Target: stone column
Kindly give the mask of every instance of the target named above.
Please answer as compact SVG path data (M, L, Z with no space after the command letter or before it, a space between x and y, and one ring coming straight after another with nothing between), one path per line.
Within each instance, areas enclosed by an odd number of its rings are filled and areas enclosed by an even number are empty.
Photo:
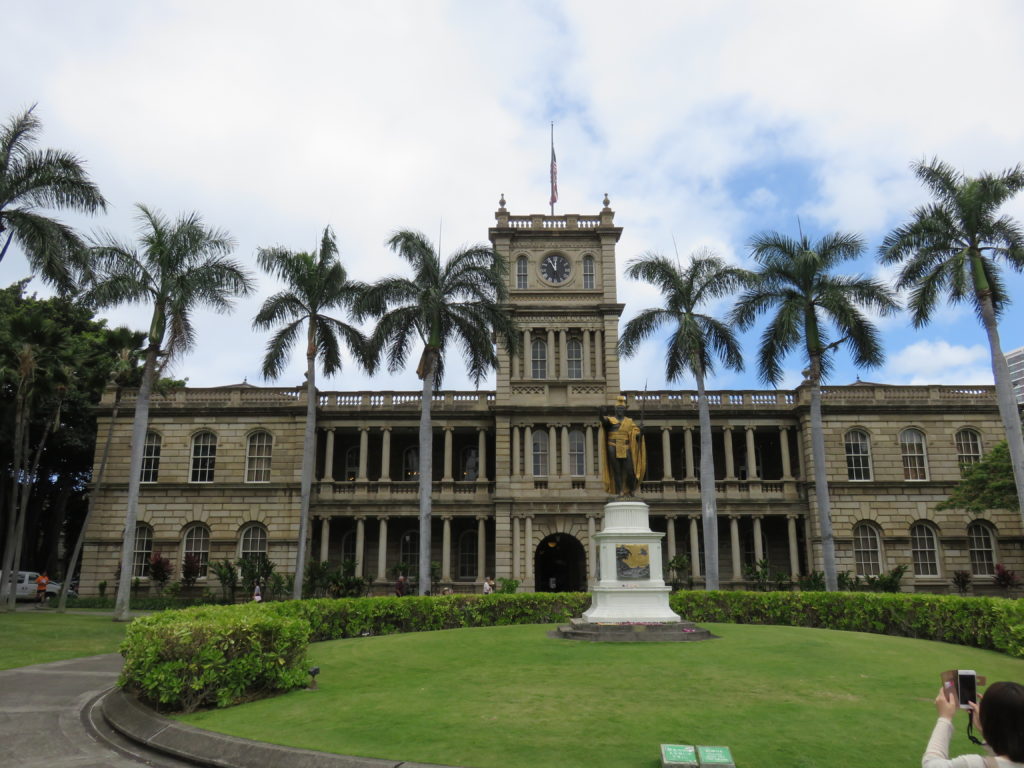
M525 526L524 549L525 558L524 567L524 582L531 586L533 582L533 532L532 525L533 519L532 515L525 516Z
M548 459L548 478L554 478L557 474L558 462L557 435L556 428L553 424L548 426L548 444L549 448Z
M596 378L600 379L604 378L604 355L603 334L603 330L594 330L595 346L595 356Z
M695 479L696 475L694 466L693 427L684 427L684 454L686 477L689 481Z
M587 517L588 535L588 578L592 583L598 581L597 543L596 536L596 523L594 515L588 513Z
M442 516L443 525L442 548L442 569L441 578L443 582L451 582L451 515Z
M387 555L387 541L388 535L387 531L388 523L388 516L381 516L378 518L379 524L378 549L378 558L377 581L385 581L387 577L386 571Z
M666 531L667 553L667 559L670 560L676 556L676 552L675 515L666 515Z
M478 429L478 473L477 478L478 482L488 482L487 465L486 440L486 429Z
M331 517L323 517L321 525L320 561L323 562L327 561L329 556L329 548Z
M333 428L325 429L326 437L324 475L324 479L330 482L334 482L334 474L333 470L334 454L335 432Z
M356 516L356 561L355 576L361 578L363 575L364 567L363 569L365 550L365 516Z
M523 449L524 457L524 475L530 476L534 475L533 454L532 426L527 424L524 428L524 445Z
M755 563L760 563L764 558L764 554L762 538L762 515L755 515L753 518L753 531L754 541Z
M732 426L723 426L723 432L724 452L726 469L725 476L725 480L736 480L733 451Z
M512 576L514 580L521 580L521 575L522 571L521 564L521 549L522 545L521 538L521 518L517 516L511 517L512 527L512 539L513 553Z
M558 331L559 353L559 378L564 380L568 378L567 354L567 331L563 329Z
M572 470L570 464L569 429L567 425L561 425L561 476L572 476Z
M789 426L779 426L780 436L780 447L782 466L783 480L793 480L789 444Z
M663 469L663 482L671 482L673 479L672 464L670 447L671 443L671 427L667 427L663 426L661 429L662 433Z
M589 477L594 475L593 426L589 424L585 428L584 459L585 470L584 474Z
M443 467L443 474L442 481L449 482L453 481L452 469L453 465L452 454L453 428L447 426L443 428L444 430L444 444Z
M555 378L555 370L554 366L555 352L555 333L553 329L548 329L547 334L547 350L548 350L546 362L546 378L551 379Z
M358 480L362 482L366 482L368 478L367 470L368 458L368 441L369 427L360 427L359 465L359 469Z
M729 515L730 531L730 538L732 569L732 580L737 581L742 579L741 556L739 537L738 517L734 515Z
M515 425L511 425L512 446L511 451L512 451L511 474L513 478L521 476L520 453L520 435L521 427Z
M694 579L701 577L700 564L700 551L699 524L700 516L696 515L691 515L689 519L690 523L689 537L690 541L691 573Z
M800 574L797 532L797 515L787 515L787 520L789 551L790 566L792 579L797 580Z
M582 356L583 378L588 379L592 378L590 347L592 332L584 328L582 342Z
M533 378L532 365L532 333L530 329L523 329L523 345L524 349L522 361L522 378Z
M746 448L747 481L754 481L759 479L756 462L755 435L755 427L751 426L745 426Z
M386 426L381 428L382 436L382 450L380 482L391 482L390 465L390 438L391 428Z
M598 461L597 476L603 481L603 467L605 467L607 461L606 456L607 450L605 429L602 421L598 427Z
M477 581L482 582L486 575L486 516L481 515L476 517L478 522L477 542L478 570Z

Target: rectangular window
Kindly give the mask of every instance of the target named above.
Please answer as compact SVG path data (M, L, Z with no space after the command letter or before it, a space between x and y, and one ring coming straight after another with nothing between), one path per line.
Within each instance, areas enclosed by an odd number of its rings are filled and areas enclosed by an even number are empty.
M190 480L195 483L213 482L216 456L216 437L211 433L207 432L197 435L193 440L193 447Z
M140 481L144 483L154 483L158 481L159 469L161 450L161 439L160 435L154 432L147 432L145 440L142 464L140 475Z

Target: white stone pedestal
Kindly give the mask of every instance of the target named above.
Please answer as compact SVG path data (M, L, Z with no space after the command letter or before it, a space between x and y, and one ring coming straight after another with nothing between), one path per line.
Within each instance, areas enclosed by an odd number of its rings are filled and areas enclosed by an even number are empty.
M599 548L599 581L592 590L593 604L583 615L583 621L589 623L625 623L634 622L657 623L680 623L682 618L670 609L668 601L670 590L662 578L661 540L665 534L650 531L647 505L639 500L609 502L604 507L604 529L595 535Z

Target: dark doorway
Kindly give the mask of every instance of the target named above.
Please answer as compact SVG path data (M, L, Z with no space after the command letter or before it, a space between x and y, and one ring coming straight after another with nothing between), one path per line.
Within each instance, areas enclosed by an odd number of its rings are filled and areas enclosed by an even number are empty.
M563 533L557 533L547 537L540 542L535 554L535 590L539 592L564 592L587 591L586 569L586 555L582 544L573 536Z

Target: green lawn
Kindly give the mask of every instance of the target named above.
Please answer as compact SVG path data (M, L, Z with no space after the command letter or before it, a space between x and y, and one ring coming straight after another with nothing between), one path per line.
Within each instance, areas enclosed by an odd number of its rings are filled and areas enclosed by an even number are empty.
M598 644L548 639L545 627L527 626L458 630L328 642L311 646L311 663L321 666L320 690L298 692L227 709L196 713L180 719L201 727L255 739L340 753L481 768L537 768L572 765L655 768L660 743L726 744L741 768L846 768L851 765L917 765L935 719L933 702L941 670L972 667L993 680L1024 680L1024 661L985 651L932 642L837 631L737 625L706 625L722 638L693 644ZM959 723L953 747L956 752L972 751Z
M51 609L0 613L0 670L61 660L115 652L124 636L127 624L113 622L109 612L94 615L76 614L58 614Z

